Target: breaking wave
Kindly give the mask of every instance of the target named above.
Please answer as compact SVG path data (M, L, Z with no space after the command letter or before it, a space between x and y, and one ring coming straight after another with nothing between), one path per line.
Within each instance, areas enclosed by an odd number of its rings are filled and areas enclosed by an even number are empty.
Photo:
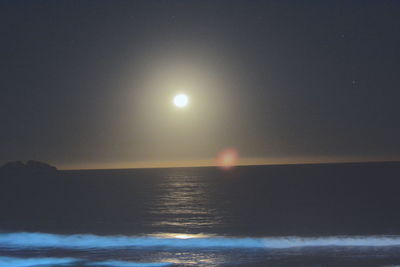
M82 266L98 266L121 267L158 267L171 266L173 263L153 262L155 263L139 262L118 261L114 260L100 261L96 261L92 262L87 260L72 258L28 258L6 257L0 257L0 267L31 267L57 266L63 266L78 263Z
M5 267L21 267L42 266L53 266L71 264L78 261L76 260L78 259L70 258L26 258L6 257L0 257L0 266Z
M131 248L150 248L154 247L195 249L208 248L241 248L280 249L306 247L327 247L331 246L342 247L375 247L400 246L400 236L351 236L329 237L317 237L313 238L291 237L256 238L244 237L228 237L214 236L194 238L186 238L154 236L103 236L88 234L80 234L66 235L43 233L16 232L12 233L0 233L0 247L17 249L38 248L47 248L84 249L108 249Z
M174 264L172 263L166 263L162 262L156 263L148 263L130 262L124 261L108 260L110 261L105 261L88 263L87 265L92 266L101 266L120 267L159 267L170 266Z

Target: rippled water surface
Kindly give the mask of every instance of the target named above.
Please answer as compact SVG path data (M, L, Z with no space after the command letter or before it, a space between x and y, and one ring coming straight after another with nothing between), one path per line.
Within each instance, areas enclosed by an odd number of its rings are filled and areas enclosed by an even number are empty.
M0 266L8 267L25 266L296 266L393 266L400 265L400 218L398 211L400 199L397 189L400 171L399 164L356 164L300 166L242 167L229 171L222 171L212 168L196 168L141 170L88 171L63 171L53 177L42 176L28 177L2 177L1 197L0 252Z

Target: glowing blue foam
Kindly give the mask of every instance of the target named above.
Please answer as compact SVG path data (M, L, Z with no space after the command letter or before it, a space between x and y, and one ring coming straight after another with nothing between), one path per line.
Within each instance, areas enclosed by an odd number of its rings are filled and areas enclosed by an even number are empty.
M40 267L49 266L55 266L68 265L79 262L83 266L94 266L127 267L158 267L169 266L173 263L167 263L157 262L153 263L139 262L117 261L113 260L92 262L87 261L82 259L66 258L27 258L5 257L0 257L0 267L29 267L42 266Z
M79 260L71 258L25 258L5 257L0 257L0 266L3 267L23 267L44 266L53 266L70 264L75 262Z
M94 262L87 264L88 265L92 266L92 265L96 266L100 266L123 267L157 267L170 266L173 264L171 263L162 263L164 262L156 263L148 263L142 262L144 263L134 262L120 261L108 260L110 261Z
M248 248L279 249L302 247L324 247L328 246L351 247L372 247L395 246L400 246L400 236L358 236L328 237L307 238L295 237L261 238L242 238L218 237L196 238L181 239L177 238L166 238L150 236L102 236L87 234L64 235L41 233L17 232L19 233L4 233L0 234L0 247L7 247L16 249L35 248L56 248L79 249L107 249L130 248L148 248L155 247L178 248Z

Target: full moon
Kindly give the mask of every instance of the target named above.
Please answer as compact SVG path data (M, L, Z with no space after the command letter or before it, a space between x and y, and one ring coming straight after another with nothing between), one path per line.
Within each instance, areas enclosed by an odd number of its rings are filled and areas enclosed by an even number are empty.
M189 101L189 99L187 95L183 94L180 94L176 95L173 99L173 101L174 105L178 107L178 108L182 108L186 106L187 106L187 105Z

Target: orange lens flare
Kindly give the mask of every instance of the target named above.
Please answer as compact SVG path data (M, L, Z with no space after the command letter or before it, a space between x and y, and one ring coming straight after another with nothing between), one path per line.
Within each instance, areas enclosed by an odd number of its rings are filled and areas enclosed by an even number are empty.
M237 150L233 148L228 148L226 149L225 149L220 152L219 153L216 159L216 165L222 169L227 170L231 169L232 168L237 165L239 158L239 154Z

